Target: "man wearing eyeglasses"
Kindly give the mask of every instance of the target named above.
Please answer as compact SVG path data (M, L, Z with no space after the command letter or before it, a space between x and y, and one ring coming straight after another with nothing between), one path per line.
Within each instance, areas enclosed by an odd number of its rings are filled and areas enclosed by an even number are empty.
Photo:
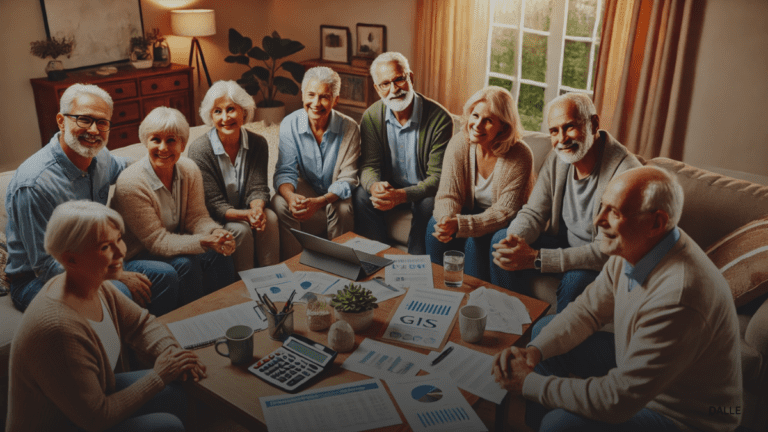
M74 84L65 91L60 100L60 111L56 118L60 131L41 149L24 162L16 171L8 187L5 202L8 218L6 229L9 255L6 271L11 283L11 296L15 306L23 312L46 282L66 269L49 255L45 249L44 238L47 223L57 205L70 200L92 200L106 205L110 188L127 164L127 158L113 157L106 148L110 129L113 104L109 93L94 85ZM124 273L119 281L112 281L117 288L156 316L174 309L178 303L178 276L171 265L159 262L135 260L123 263Z
M413 74L405 57L400 53L388 52L382 54L375 59L370 68L376 90L381 99L366 110L360 125L361 141L360 185L354 190L355 232L368 238L383 242L387 242L387 231L385 217L387 212L398 206L409 206L413 216L408 242L408 253L413 254L426 254L425 242L426 228L432 213L441 173L443 157L447 144L453 133L453 121L447 110L438 103L414 91L413 86Z

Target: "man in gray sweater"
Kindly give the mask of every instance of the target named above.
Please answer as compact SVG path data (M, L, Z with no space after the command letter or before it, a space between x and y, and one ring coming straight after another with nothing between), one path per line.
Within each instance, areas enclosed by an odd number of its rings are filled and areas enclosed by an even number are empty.
M557 313L577 297L596 276L609 257L599 250L592 221L599 208L601 196L610 180L617 174L642 164L606 131L599 129L599 119L592 101L585 94L569 93L553 99L545 110L553 148L542 166L536 183L527 203L517 214L508 227L497 232L492 239L491 262L491 283L528 295L529 278L538 273L556 273L562 276L557 292Z

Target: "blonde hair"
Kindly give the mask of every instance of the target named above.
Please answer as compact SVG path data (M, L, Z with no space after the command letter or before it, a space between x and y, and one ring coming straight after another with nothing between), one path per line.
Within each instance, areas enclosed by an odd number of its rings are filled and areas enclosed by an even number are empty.
M109 225L114 226L124 233L124 223L122 217L114 210L100 203L88 200L66 201L55 208L48 222L44 238L44 248L54 259L63 264L62 255L66 252L81 252L87 244L97 242Z
M157 107L148 114L142 122L139 128L139 139L146 147L149 136L155 133L161 132L174 134L177 138L186 143L189 136L189 125L184 115L179 111L175 109L167 107Z
M490 112L499 118L503 125L503 129L497 136L492 145L493 153L497 156L501 156L505 154L516 144L522 140L522 126L515 101L510 92L501 87L495 86L488 86L474 93L465 104L463 108L464 123L463 128L466 136L469 137L469 124L468 119L476 105L482 102L486 103Z

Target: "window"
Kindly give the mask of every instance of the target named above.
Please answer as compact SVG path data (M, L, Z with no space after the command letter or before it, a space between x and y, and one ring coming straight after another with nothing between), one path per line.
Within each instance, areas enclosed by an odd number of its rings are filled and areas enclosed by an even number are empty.
M487 84L507 88L518 102L518 108L524 128L531 131L546 130L546 125L542 126L543 109L547 102L559 95L571 92L593 93L594 73L599 46L604 5L604 0L491 0L487 70Z

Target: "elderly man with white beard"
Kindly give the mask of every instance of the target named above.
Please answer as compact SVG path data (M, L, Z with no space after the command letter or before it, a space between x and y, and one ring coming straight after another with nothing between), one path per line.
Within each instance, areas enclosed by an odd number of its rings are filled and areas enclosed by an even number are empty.
M53 136L49 143L20 165L8 186L5 203L8 219L6 231L9 256L6 271L11 283L11 297L16 308L23 312L49 279L65 271L63 266L47 253L44 246L44 237L47 224L56 206L67 201L88 199L106 205L110 187L128 163L127 158L113 157L106 148L110 129L113 104L110 94L95 85L73 84L63 94L60 101L60 111L56 117L60 132ZM160 315L176 308L178 304L178 275L171 265L154 261L135 260L123 263L123 272L119 280L111 281L119 290L155 315Z
M601 252L596 238L597 232L592 222L600 207L600 198L611 179L616 175L632 168L641 166L640 162L606 131L599 129L599 119L592 101L585 94L569 93L553 99L545 109L553 150L544 162L528 202L517 214L508 227L497 232L492 239L491 263L491 283L529 295L529 278L540 273L554 273L562 276L557 292L557 313L561 311L583 291L597 276L609 256Z
M385 217L388 211L400 206L410 208L413 216L408 243L408 253L421 255L426 253L426 229L434 208L434 198L438 189L446 146L453 134L453 121L447 110L438 103L414 91L413 86L413 74L406 59L401 53L387 52L376 57L370 68L375 87L381 99L366 110L360 123L361 144L360 185L352 192L355 218L355 232L371 239L383 242L387 242L387 231Z

